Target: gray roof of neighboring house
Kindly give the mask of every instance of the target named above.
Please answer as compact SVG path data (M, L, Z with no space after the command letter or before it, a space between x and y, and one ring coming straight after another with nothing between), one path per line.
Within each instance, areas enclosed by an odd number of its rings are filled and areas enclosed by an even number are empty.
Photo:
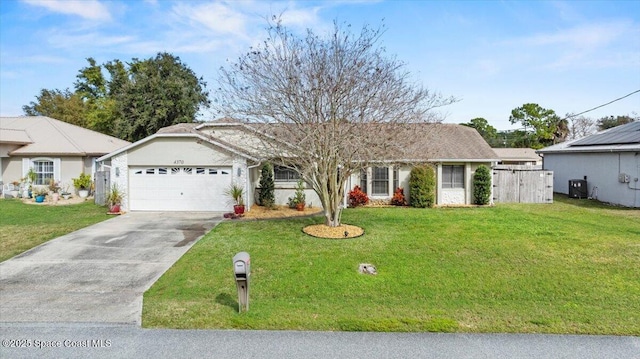
M97 132L44 116L25 116L23 117L0 117L0 143L19 144L24 145L8 153L12 156L55 155L83 156L94 155L102 155L129 144L129 142Z
M155 133L160 134L166 134L170 133L174 134L183 133L192 133L195 129L197 126L202 125L199 123L181 123L170 126L164 127L160 129Z
M530 148L493 148L493 150L500 159L504 161L536 161L541 160L541 157L537 154L535 150Z
M614 127L580 139L565 142L538 150L537 152L543 154L549 153L572 152L634 152L640 150L640 121L637 121Z

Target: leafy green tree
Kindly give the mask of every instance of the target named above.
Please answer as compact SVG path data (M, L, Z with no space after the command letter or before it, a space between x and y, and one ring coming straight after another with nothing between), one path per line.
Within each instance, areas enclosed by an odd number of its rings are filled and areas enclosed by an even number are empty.
M26 115L33 116L47 116L53 118L79 126L83 127L87 127L86 116L86 108L81 96L67 89L63 90L53 89L55 90L41 89L40 94L36 96L36 101L33 101L28 105L23 106L23 110Z
M85 108L87 128L110 135L114 135L115 123L117 119L115 98L111 97L109 89L112 82L107 80L103 74L101 65L100 67L93 58L86 58L90 66L81 69L74 84L77 95L81 96L84 102Z
M436 183L435 178L435 172L432 166L426 165L414 166L410 172L409 185L409 203L411 207L422 208L432 207L435 203L435 187Z
M511 115L509 119L511 124L520 123L528 135L525 139L528 147L537 149L565 141L569 133L568 125L568 121L557 116L553 110L544 108L537 104L531 103L527 103L522 106L512 110Z
M154 133L160 128L183 122L193 122L200 107L209 105L208 93L205 91L206 83L176 57L167 53L159 53L156 57L143 60L134 59L127 66L119 60L113 60L99 66L93 57L87 58L88 65L78 72L74 85L75 91L42 89L36 100L22 108L26 115L44 115L110 135L133 141L138 140ZM106 77L103 68L107 71Z
M482 118L474 118L468 123L461 123L461 125L474 128L485 140L490 146L495 147L499 146L500 142L496 128L490 125L486 119Z
M130 80L122 85L122 89L116 96L116 103L118 115L116 130L118 137L132 141L136 141L155 133L160 128L180 123L187 123L194 122L201 106L209 107L210 103L204 80L197 77L193 71L181 62L180 58L167 53L159 53L156 57L145 60L133 59L129 68Z
M266 207L270 208L274 206L275 202L274 188L275 188L273 172L273 166L269 163L265 163L262 167L260 181L259 204Z
M603 117L597 120L597 126L600 131L618 126L632 122L637 119L627 115L623 116L615 116Z
M480 165L476 170L473 177L473 186L474 190L473 194L474 198L474 203L480 205L485 205L490 202L491 192L491 173L489 168L484 165Z
M85 100L94 100L98 98L106 97L107 81L102 73L102 67L96 63L95 59L90 57L86 59L89 63L89 66L81 69L76 77L77 79L74 85L77 93Z

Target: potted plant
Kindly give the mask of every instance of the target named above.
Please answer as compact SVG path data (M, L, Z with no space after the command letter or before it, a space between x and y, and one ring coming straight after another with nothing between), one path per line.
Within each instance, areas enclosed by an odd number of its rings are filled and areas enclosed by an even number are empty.
M33 192L32 194L33 186L35 185L37 178L37 174L33 168L34 167L30 167L28 172L23 180L25 184L25 185L23 189L23 198L32 198Z
M245 209L244 200L244 191L242 187L236 184L232 184L226 192L232 199L234 204L234 214L239 215L244 214Z
M78 178L72 178L74 186L78 191L79 197L84 198L88 197L89 191L91 187L92 183L91 176L82 172Z
M57 183L54 179L50 179L49 182L49 190L53 201L56 202L59 200L59 194L60 186L58 181Z
M48 189L46 187L42 186L33 186L32 189L32 194L35 199L36 204L37 203L42 203L48 193Z
M70 185L66 184L64 190L62 190L60 194L63 198L63 199L67 200L71 197L71 193L68 190Z
M109 213L114 214L119 214L121 209L120 207L123 197L123 193L119 189L115 182L112 186L107 198L107 203L109 207Z
M305 207L306 197L304 190L305 190L305 185L303 181L299 180L296 187L296 190L293 196L289 198L289 207L295 208L299 211L303 211Z

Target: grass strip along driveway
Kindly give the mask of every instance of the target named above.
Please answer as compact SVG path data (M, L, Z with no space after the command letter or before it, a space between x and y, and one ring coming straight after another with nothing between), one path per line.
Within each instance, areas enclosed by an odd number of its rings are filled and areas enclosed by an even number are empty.
M304 330L567 333L640 335L640 211L602 206L594 202L557 198L554 204L506 204L483 208L362 208L345 210L343 222L362 226L366 231L364 236L347 240L326 240L309 237L300 231L304 225L321 222L321 218L262 221L228 221L221 224L201 240L144 295L143 327L281 329ZM232 275L231 259L239 250L251 253L250 312L237 314L237 295ZM360 263L373 263L379 271L375 276L356 273Z
M52 239L110 218L106 213L106 208L95 205L91 200L79 204L54 206L24 204L21 200L3 199L0 203L0 261L3 261Z

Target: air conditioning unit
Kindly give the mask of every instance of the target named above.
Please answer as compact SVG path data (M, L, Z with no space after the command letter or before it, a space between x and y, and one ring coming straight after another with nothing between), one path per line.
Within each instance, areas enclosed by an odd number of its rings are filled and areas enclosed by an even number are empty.
M582 179L575 179L573 180L569 180L569 189L568 193L570 198L588 198L588 194L587 181Z

